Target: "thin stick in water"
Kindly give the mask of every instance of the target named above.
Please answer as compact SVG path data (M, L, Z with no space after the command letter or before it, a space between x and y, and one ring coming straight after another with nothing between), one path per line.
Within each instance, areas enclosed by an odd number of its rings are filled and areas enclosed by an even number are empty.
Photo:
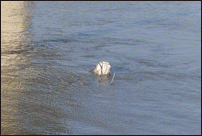
M81 84L81 88L84 84L80 82L80 79L79 82Z
M111 82L111 86L112 85L115 75L115 74L114 72L113 77Z
M67 82L63 80L58 76L61 80L61 81L65 82Z

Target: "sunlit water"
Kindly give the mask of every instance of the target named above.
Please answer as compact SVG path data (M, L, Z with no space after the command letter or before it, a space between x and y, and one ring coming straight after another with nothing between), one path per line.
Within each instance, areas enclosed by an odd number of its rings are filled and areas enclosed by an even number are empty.
M201 134L201 2L105 2L82 2L1 2L1 134L192 134ZM107 77L99 77L90 73L99 61L108 61L111 66L111 75ZM111 81L114 72L115 76L112 86Z

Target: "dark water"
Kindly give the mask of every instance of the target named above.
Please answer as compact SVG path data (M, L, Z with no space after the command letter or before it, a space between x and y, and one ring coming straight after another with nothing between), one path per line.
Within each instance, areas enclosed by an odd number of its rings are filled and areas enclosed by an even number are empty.
M201 2L169 2L164 2L1 2L1 134L191 134L201 134ZM110 77L98 77L90 73L99 61L107 61L112 66ZM113 73L116 74L112 85L110 85Z

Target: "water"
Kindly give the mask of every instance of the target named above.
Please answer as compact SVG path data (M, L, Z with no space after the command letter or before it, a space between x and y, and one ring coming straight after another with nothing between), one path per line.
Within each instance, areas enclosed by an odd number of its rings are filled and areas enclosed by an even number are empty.
M119 134L190 134L201 134L201 2L131 2L80 2L1 2L1 134ZM99 77L90 73L99 61L108 61L112 67L110 77ZM112 85L110 85L113 73L116 74Z

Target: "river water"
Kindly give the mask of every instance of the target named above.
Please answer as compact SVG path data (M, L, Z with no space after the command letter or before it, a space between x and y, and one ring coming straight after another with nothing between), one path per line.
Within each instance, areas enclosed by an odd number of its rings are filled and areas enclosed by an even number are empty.
M39 2L1 2L1 134L96 134L167 134L190 134L201 134L201 2L174 2L145 2L122 1L114 2L79 1L75 2ZM100 77L90 73L99 61L108 61L111 66L111 75L107 77ZM115 72L115 77L111 86L111 80Z

